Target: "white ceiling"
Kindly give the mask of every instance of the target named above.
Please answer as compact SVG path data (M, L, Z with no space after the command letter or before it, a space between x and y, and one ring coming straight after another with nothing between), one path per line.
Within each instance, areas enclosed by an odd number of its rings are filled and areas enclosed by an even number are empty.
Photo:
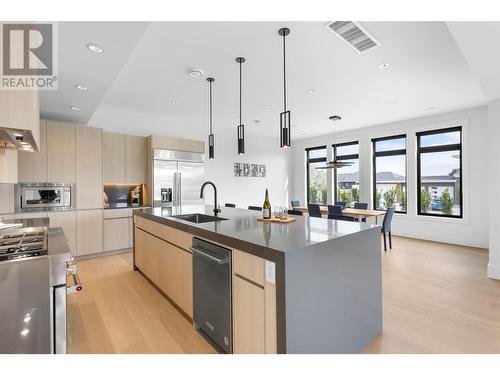
M133 23L107 22L103 23L63 23L60 27L60 89L57 93L43 92L41 104L42 111L54 118L77 121L114 131L145 135L162 134L204 139L206 134L208 111L208 76L214 76L214 129L235 129L238 119L238 64L233 60L240 55L248 60L243 64L243 118L247 131L278 137L279 114L282 109L282 41L277 32L280 27L287 26L292 30L287 39L288 102L294 127L292 137L303 138L338 131L368 126L467 107L485 103L487 98L449 30L445 22L361 22L382 45L360 55L323 26L327 22L169 22ZM105 52L101 55L92 54L84 47L88 41L103 45ZM200 68L206 73L202 79L193 79L187 73L190 68ZM74 83L89 85L88 92L75 92ZM327 119L332 114L340 114L343 120L334 124ZM79 113L69 111L68 105L81 106ZM380 71L378 64L389 62L389 68ZM430 107L437 108L431 112L425 109Z

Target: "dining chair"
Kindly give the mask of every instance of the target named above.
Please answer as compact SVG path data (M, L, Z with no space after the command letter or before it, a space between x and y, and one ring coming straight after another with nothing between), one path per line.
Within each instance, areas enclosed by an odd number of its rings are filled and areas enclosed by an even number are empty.
M300 205L300 204L299 200L292 200L291 203L292 208L299 207Z
M308 204L308 213L310 217L315 217L320 218L322 217L321 212L320 206L317 204Z
M290 216L291 215L303 216L303 212L299 210L287 210L287 212Z
M354 209L360 209L367 210L368 208L368 203L356 202L354 204Z
M337 201L333 204L335 205L343 207L341 208L344 209L345 209L347 204L345 203L347 202L341 201Z
M343 215L342 207L339 205L328 205L328 219L340 220L347 221L354 221L353 217Z
M248 206L248 210L261 211L262 211L262 207L258 206Z
M389 248L392 249L391 225L395 208L391 207L386 210L383 221L381 229L384 239L384 251L387 251L386 235L388 232L389 238Z
M235 204L231 203L225 203L225 207L235 208L236 207Z

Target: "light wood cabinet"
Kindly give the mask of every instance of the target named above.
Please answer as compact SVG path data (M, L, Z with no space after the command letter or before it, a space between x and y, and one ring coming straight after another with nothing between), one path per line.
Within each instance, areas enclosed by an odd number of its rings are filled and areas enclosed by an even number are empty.
M75 125L70 123L57 122L53 121L47 121L47 181L52 182L76 183L76 159L75 144L76 140L75 133Z
M103 252L103 213L101 209L95 210L77 210L77 249L76 254L79 256Z
M123 217L125 218L112 218L104 220L104 251L109 251L130 248L131 238L132 234L131 229L131 218Z
M68 243L72 255L77 255L77 234L76 215L76 211L63 211L59 212L49 212L48 216L50 220L50 227L62 227Z
M145 183L146 179L146 138L144 137L127 135L125 137L125 182L133 184L133 183L140 184Z
M102 141L103 173L103 183L126 183L125 164L125 134L102 132Z
M14 214L14 193L15 185L10 183L0 183L0 214Z
M102 208L103 203L102 162L102 129L84 126L76 126L76 200L78 209L95 209Z
M277 350L276 313L276 288L274 283L268 282L265 278L266 261L262 258L237 250L232 250L233 262L233 333L234 343L233 350L235 354L275 354Z
M39 151L37 152L18 152L18 182L47 182L47 120L40 120L40 140L38 145Z
M158 239L150 234L139 229L136 229L136 248L135 261L136 265L150 280L156 284L158 284Z

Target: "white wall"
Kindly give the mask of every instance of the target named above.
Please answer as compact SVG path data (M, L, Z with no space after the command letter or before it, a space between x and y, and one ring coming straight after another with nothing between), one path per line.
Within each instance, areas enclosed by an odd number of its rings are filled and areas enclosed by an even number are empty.
M279 140L247 133L245 137L246 141L246 152L242 155L237 155L236 132L236 127L233 132L215 130L215 159L208 159L208 147L206 147L207 157L205 172L206 179L215 183L218 190L218 199L222 207L226 203L235 203L237 207L245 208L250 205L262 206L264 200L265 188L269 189L271 206L285 206L288 200L289 181L291 150L280 150L279 145ZM266 177L234 177L234 162L240 162L258 164L266 164ZM213 198L212 193L208 192L206 200L207 204L213 204Z
M488 109L488 158L489 166L488 197L500 197L500 99L489 102ZM500 200L492 198L489 207L489 253L488 276L493 278L500 279L500 218L499 214L500 210Z
M360 141L360 201L367 202L372 206L372 161L371 138L402 134L407 134L407 165L408 201L407 214L396 214L393 223L393 234L458 244L488 248L488 209L489 201L487 194L488 176L492 173L487 164L487 149L488 111L486 106L473 108L371 127L298 141L293 143L293 170L291 178L293 184L290 195L291 199L299 199L302 203L306 200L305 177L305 147L327 145L329 157L331 153L331 144L356 140ZM463 219L425 217L416 215L416 144L415 133L424 130L449 127L463 125L463 192L464 196Z

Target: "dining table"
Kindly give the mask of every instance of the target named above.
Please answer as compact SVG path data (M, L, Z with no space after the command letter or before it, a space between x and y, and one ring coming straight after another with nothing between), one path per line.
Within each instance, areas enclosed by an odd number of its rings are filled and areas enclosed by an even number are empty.
M352 217L357 221L361 221L368 218L373 217L375 218L375 223L378 224L378 216L385 216L385 211L378 210L360 209L348 208L342 209L342 215ZM327 216L328 214L328 207L326 206L320 205L321 214ZM293 207L293 209L302 211L304 213L308 213L308 207L305 206Z

